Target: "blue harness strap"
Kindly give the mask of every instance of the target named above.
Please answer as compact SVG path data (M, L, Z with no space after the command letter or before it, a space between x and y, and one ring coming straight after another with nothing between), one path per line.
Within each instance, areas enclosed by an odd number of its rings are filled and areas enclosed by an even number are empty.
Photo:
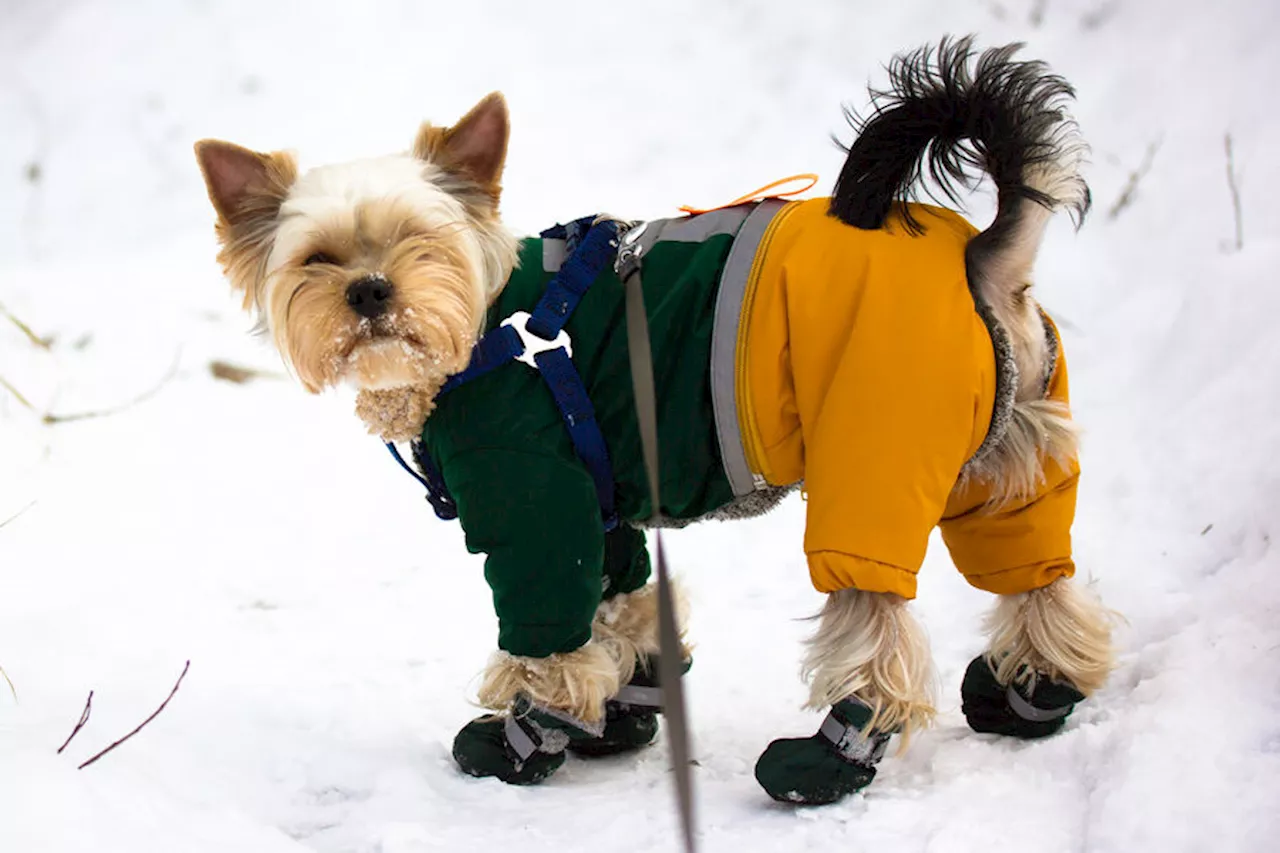
M613 258L618 248L618 223L610 219L596 223L592 216L543 232L542 237L566 239L570 253L531 313L516 312L476 343L468 367L445 382L436 398L516 359L540 371L563 418L575 451L595 483L604 528L611 531L618 524L611 461L583 380L571 360L571 341L563 328L588 289ZM426 488L427 498L438 517L446 521L457 518L457 507L438 468L420 441L413 441L412 450L422 476L412 470L392 442L386 445L396 460Z

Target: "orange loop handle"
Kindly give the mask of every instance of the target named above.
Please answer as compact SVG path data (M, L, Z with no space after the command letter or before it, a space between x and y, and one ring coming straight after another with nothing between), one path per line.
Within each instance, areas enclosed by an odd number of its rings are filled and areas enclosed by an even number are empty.
M680 212L691 215L696 215L768 198L793 196L807 191L817 184L819 177L816 173L801 173L791 176L776 180L725 204L707 208L701 208L685 205L679 207ZM805 181L804 186L784 191L772 191L777 188L796 181Z

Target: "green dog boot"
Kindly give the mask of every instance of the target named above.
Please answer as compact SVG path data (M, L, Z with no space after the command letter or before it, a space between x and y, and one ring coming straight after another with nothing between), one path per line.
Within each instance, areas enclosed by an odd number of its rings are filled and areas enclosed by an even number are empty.
M756 779L771 797L780 802L802 805L829 805L867 786L876 776L875 765L883 756L892 733L874 731L864 738L862 730L871 718L872 710L854 696L834 705L817 734L807 738L781 739L773 741L758 760L755 770Z
M1025 739L1035 739L1050 736L1061 729L1077 703L1084 700L1084 695L1068 683L1052 681L1043 677L1037 679L1035 690L1025 695L1025 689L999 683L985 656L979 656L972 661L967 669L961 686L962 710L970 727L976 732L997 734Z
M539 783L551 775L565 762L565 748L575 740L589 740L599 738L603 730L603 724L590 725L558 710L535 705L525 695L519 695L509 713L482 717L467 724L456 736L453 747L453 757L464 772L477 777L496 777L509 784L526 785Z
M662 712L663 696L658 673L658 659L654 654L638 662L632 679L620 689L617 695L606 703L606 721L603 733L599 738L576 740L569 744L568 749L581 757L600 757L620 754L640 749L651 744L658 733L658 714ZM691 665L691 660L685 660L682 672L687 672Z

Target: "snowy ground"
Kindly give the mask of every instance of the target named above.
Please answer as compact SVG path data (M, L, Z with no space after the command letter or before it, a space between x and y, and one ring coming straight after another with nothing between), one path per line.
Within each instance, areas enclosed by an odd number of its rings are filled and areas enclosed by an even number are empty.
M420 118L452 119L491 88L508 93L515 123L505 202L510 222L525 230L601 208L639 218L726 199L783 174L817 169L829 189L840 159L828 136L892 52L953 32L978 31L986 44L1019 39L1077 84L1097 209L1079 236L1058 222L1042 260L1039 292L1064 327L1078 415L1088 428L1077 536L1079 565L1124 616L1122 665L1109 687L1047 743L1015 744L972 735L957 710L960 672L979 648L984 595L966 587L937 548L924 568L918 610L930 629L944 690L940 725L883 768L868 793L826 810L796 811L769 802L749 771L770 738L814 730L795 671L804 617L820 603L803 570L800 503L755 523L687 529L666 541L695 598L696 665L689 679L704 850L1265 851L1280 849L1280 522L1280 306L1275 94L1280 7L1263 0L994 0L990 2L412 3L0 0L0 304L54 342L44 351L0 317L0 451L0 523L32 505L0 530L0 663L18 688L16 703L0 683L0 852L172 853L671 850L676 836L665 750L592 764L574 761L542 788L516 789L459 775L447 752L496 631L480 566L352 417L348 397L310 398L280 376L236 386L210 377L212 358L280 374L278 363L231 302L213 261L210 214L189 146L212 135L257 147L297 147L309 163L405 148ZM168 709L136 739L83 772L75 766L152 712L189 658L192 670ZM1245 239L1237 251L1224 134L1231 133ZM151 398L106 416L45 426L39 415L102 412L161 385ZM91 724L58 756L89 689L96 690ZM1131 201L1111 213L1149 156Z

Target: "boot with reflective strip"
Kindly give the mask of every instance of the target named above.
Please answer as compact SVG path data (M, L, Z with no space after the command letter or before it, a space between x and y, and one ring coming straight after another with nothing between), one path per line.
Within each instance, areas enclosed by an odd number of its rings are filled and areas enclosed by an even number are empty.
M468 723L454 739L453 754L460 768L470 775L480 777L496 777L509 784L526 785L540 782L552 774L565 762L565 748L576 740L598 739L604 730L603 723L589 724L558 710L536 705L523 695L518 696L511 710L507 714L485 716Z
M806 738L782 739L773 741L758 760L755 770L756 779L771 797L781 802L803 805L828 805L866 787L876 776L876 765L883 757L892 732L873 731L863 734L873 710L855 697L849 697L833 706L816 735Z
M658 716L663 710L663 691L660 684L657 655L652 655L637 662L633 677L606 705L606 720L603 734L598 738L574 740L567 746L570 751L584 757L593 757L614 755L640 749L651 744L658 733ZM682 672L687 672L691 665L691 659L685 659Z
M1036 680L1034 689L1026 695L1013 685L999 684L985 656L979 656L969 664L961 686L962 710L970 727L977 732L998 734L1026 739L1034 739L1052 735L1062 728L1077 702L1085 698L1083 694L1066 682L1055 682L1043 677Z

